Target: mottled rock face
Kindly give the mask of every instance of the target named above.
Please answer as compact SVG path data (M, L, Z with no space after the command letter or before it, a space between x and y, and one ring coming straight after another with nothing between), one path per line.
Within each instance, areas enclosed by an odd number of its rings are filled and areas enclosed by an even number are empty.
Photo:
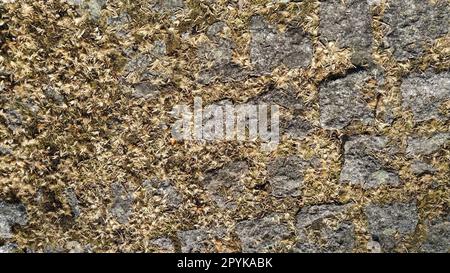
M249 171L247 163L242 161L232 162L219 169L214 170L208 173L204 181L205 188L207 192L210 197L219 207L231 209L236 208L237 202L241 193L243 192L244 186L240 183L240 179L244 177Z
M111 212L114 217L119 223L123 224L127 223L132 212L133 202L133 196L129 193L127 191L124 186L120 183L114 183L111 187L111 191L113 198L113 204L112 202Z
M365 189L370 189L377 188L381 186L398 186L400 183L400 179L397 172L388 168L381 160L377 159L377 155L393 152L389 148L386 138L381 137L358 136L360 137L353 137L345 143L344 160L344 164L340 176L340 183L348 183L352 185L359 185Z
M407 143L406 154L409 156L428 156L439 151L441 149L445 147L450 145L450 133L438 133L431 136L415 136L407 138Z
M320 87L319 93L321 122L322 127L329 129L342 129L354 121L359 121L365 124L370 123L374 117L374 111L368 104L368 100L372 100L374 95L367 96L364 92L363 88L367 82L371 77L368 72L364 71L352 73L342 78L336 79L324 82Z
M395 1L389 1L388 6L385 12L383 20L390 28L386 36L386 41L391 49L395 58L400 61L404 61L408 59L421 57L427 45L430 46L434 40L449 33L450 25L450 5L448 1L437 1L433 4L432 1L413 0Z
M171 239L170 238L162 237L160 238L154 239L150 241L150 246L151 246L156 249L154 250L159 253L174 253L175 251L175 247Z
M241 242L242 252L248 253L261 252L270 252L275 248L280 246L284 240L291 236L291 233L286 225L280 222L280 219L279 215L273 214L260 219L241 221L236 226L236 232Z
M443 111L439 111L440 106L446 101L450 100L450 71L437 74L428 73L422 74L414 74L404 79L401 86L401 90L403 99L403 106L406 110L410 109L412 111L415 122L425 121L433 119L446 120L450 119L450 114Z
M73 189L69 188L70 189L66 189L65 194L66 199L71 211L73 217L76 218L80 215L80 210L78 198L77 199L76 193Z
M284 197L291 196L295 197L300 195L301 187L303 183L303 173L309 165L307 162L296 156L291 156L287 157L278 158L268 163L268 168L269 182L272 190L271 195L278 197Z
M220 242L224 240L226 236L226 231L221 228L215 228L211 229L201 229L184 231L178 232L178 237L181 244L181 253L202 253L217 252L218 250L218 246L222 244Z
M429 223L427 230L427 235L425 241L421 244L420 251L428 253L447 253L450 249L450 224L449 219L442 221L434 221L433 223Z
M262 16L255 16L251 18L250 28L251 34L250 55L251 61L257 72L270 73L273 69L282 64L290 68L296 68L307 67L311 62L313 50L310 36L301 29L299 28L289 28L283 33L278 32L274 27L269 25Z
M68 0L68 3L74 5L78 6L86 10L90 15L93 19L97 20L100 18L101 12L104 7L106 4L106 0Z
M238 81L244 79L247 73L241 66L233 62L232 61L232 55L234 44L231 40L221 37L220 34L226 26L224 23L219 21L213 24L208 28L206 33L209 40L201 44L198 49L197 54L198 58L203 62L205 67L200 71L197 79L202 84L209 84L217 80L221 82Z
M179 207L182 203L182 197L179 193L175 186L170 181L164 180L160 180L156 178L152 178L152 179L144 181L143 185L150 193L155 195L165 202L165 206L169 209L175 209Z
M296 222L297 232L299 239L294 249L295 252L350 252L353 250L355 242L354 226L350 221L340 220L337 218L345 214L352 205L351 204L343 205L327 205L310 206L302 208L298 214L297 213ZM336 225L327 225L325 221L333 220L337 221ZM315 238L308 238L308 234L312 232L318 236Z
M284 108L296 110L297 109L301 109L303 106L302 101L297 98L295 90L291 89L286 89L268 88L268 90L262 93L253 99L252 98L251 103L256 104L266 104L270 105L274 104Z
M27 216L25 207L22 204L8 203L0 200L0 239L8 239L13 237L12 231L13 225L19 225L23 226L27 224Z
M150 7L154 10L159 12L170 11L174 11L182 9L184 6L184 1L182 0L153 0L151 1L150 2Z
M364 210L368 222L369 230L373 237L377 239L381 244L383 251L392 251L405 237L414 233L418 222L418 215L417 208L415 203L394 203L386 205L369 204Z
M16 253L20 252L17 246L17 245L9 243L6 244L0 247L0 254L12 253Z
M325 41L331 41L336 42L339 47L344 48L348 48L353 51L352 58L352 62L357 65L367 64L371 61L372 43L372 35L371 20L372 18L368 1L352 0L345 1L337 0L320 1L320 23L319 30L321 39Z
M431 165L421 161L415 160L411 165L411 170L413 174L417 175L432 174L436 172L436 169Z

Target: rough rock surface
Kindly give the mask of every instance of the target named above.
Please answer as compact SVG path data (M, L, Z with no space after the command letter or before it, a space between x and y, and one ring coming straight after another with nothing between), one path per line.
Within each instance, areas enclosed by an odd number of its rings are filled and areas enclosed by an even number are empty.
M182 203L182 197L174 185L170 181L164 180L160 180L156 178L152 178L152 179L144 181L143 185L150 193L155 195L159 197L163 201L165 206L169 209L175 209L179 207Z
M268 170L269 182L272 190L271 193L273 196L280 197L285 197L290 196L295 197L299 196L301 192L300 192L303 181L303 173L309 165L307 162L296 156L290 156L276 159L268 163Z
M175 247L171 239L166 237L162 237L160 238L154 239L150 241L150 246L151 246L157 249L155 250L160 253L174 253L175 251Z
M323 83L320 87L319 94L320 112L321 116L320 119L322 127L329 129L342 129L354 121L359 121L365 124L370 123L374 117L374 112L368 104L367 99L374 99L372 98L366 98L366 96L363 89L365 84L371 77L369 73L365 71L361 71L352 73L342 78L330 80Z
M262 16L255 16L251 18L250 29L252 37L250 47L250 57L256 71L262 73L270 73L273 69L282 64L290 68L298 68L307 67L311 62L313 51L311 39L308 34L299 28L288 28L285 33L281 33L272 26L268 24Z
M398 173L394 170L389 169L389 167L376 157L381 154L392 153L393 148L389 147L387 139L383 137L363 136L357 136L349 139L344 146L344 163L339 179L341 183L348 183L352 185L359 185L365 189L371 189L383 186L399 186L400 180Z
M229 209L236 208L237 202L241 193L243 192L244 186L240 182L241 178L248 174L248 163L241 161L236 162L232 162L219 169L213 170L208 173L203 182L208 194L215 203L220 207Z
M380 242L383 250L388 252L391 251L408 236L412 235L415 231L418 221L418 215L416 203L394 203L386 205L370 204L364 210L368 222L369 230L373 238Z
M448 253L450 249L450 227L449 216L446 220L440 221L434 221L428 224L428 231L427 236L425 240L421 245L420 250L427 253Z
M449 33L450 25L450 3L447 1L437 1L433 4L432 1L412 0L407 0L403 1L389 1L389 5L385 12L383 20L389 27L386 37L387 46L391 48L396 59L402 61L422 56L426 47L433 43L436 39Z
M220 245L220 242L224 240L226 235L226 231L222 228L214 228L212 229L198 229L194 230L182 231L178 232L178 237L180 241L181 245L181 253L194 253L217 252L218 245Z
M215 81L216 79L221 82L238 81L244 79L247 73L241 66L232 61L232 55L234 44L231 40L221 37L220 34L226 26L226 24L220 21L211 25L207 30L206 34L209 40L209 41L201 44L198 49L197 54L198 58L207 66L201 70L198 76L198 81L203 84L209 84Z
M416 136L408 137L407 141L407 145L406 152L408 156L428 156L439 151L441 149L445 147L450 145L450 133L437 133L430 136Z
M433 119L445 120L450 118L450 114L439 110L442 104L446 101L450 101L450 72L443 72L438 74L429 73L421 74L414 74L404 79L401 86L401 90L403 99L403 106L405 109L409 109L413 112L414 120L418 122Z
M12 228L16 225L23 226L27 224L27 215L25 207L21 204L9 203L0 200L0 239L9 239L13 237Z
M372 46L372 30L371 23L372 17L368 1L352 0L347 1L335 0L326 0L320 2L320 24L319 29L321 40L336 42L339 47L344 48L348 48L352 50L352 62L356 65L368 64L371 60Z
M54 1L2 0L0 7L0 252L58 253L101 252L371 252L449 252L448 218L450 129L449 0L282 0L234 1L216 0L60 0ZM203 125L210 125L214 121L207 108L212 105L241 107L245 104L267 104L271 118L270 106L279 105L279 141L224 139L212 128L204 128L202 140L181 138L174 125L181 117L173 115L175 107L182 105L183 117L190 116L197 97L203 99ZM244 120L257 121L256 113L248 113Z
M0 247L0 254L13 253L18 253L20 252L16 244L15 244L8 243Z
M327 204L325 205L309 206L302 208L296 217L296 226L299 239L294 248L294 252L350 252L353 250L355 243L354 225L350 222L346 220L338 219L341 217L351 208L352 204L340 205ZM312 239L308 239L308 232L318 235L317 238ZM325 222L334 220L337 221L335 225L329 225Z
M236 232L241 242L242 251L246 253L265 252L271 252L277 247L281 247L282 241L288 238L291 234L287 226L280 221L280 215L273 214L264 217L260 219L248 220L240 222L236 225Z
M132 212L133 201L133 197L126 189L121 183L115 183L111 185L111 192L113 197L113 201L111 209L111 212L114 217L119 223L123 224L127 223Z

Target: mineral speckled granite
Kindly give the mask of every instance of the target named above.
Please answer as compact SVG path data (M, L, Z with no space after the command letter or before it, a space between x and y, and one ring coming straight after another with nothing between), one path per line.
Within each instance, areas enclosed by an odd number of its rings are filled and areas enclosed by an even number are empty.
M302 1L190 0L121 1L117 0L1 0L0 9L0 252L295 252L450 252L449 199L450 159L450 0L306 0ZM176 104L193 105L194 97L201 97L204 105L272 104L280 107L280 144L272 151L265 151L255 142L223 141L219 142L175 140L171 134L172 110Z

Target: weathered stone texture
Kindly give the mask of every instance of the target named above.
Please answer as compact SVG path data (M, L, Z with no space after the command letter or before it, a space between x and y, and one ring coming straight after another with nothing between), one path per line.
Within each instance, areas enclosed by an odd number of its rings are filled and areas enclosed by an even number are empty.
M23 226L28 223L26 209L23 204L9 203L0 200L0 239L8 239L13 237L12 229L14 225L18 225Z
M437 133L430 136L414 136L408 137L407 142L406 154L409 156L428 156L433 154L445 147L449 147L450 143L450 133Z
M386 43L391 49L395 58L400 61L404 61L413 58L418 58L425 52L425 48L430 46L435 39L442 37L449 33L450 27L450 3L445 0L439 0L432 4L432 1L414 0L396 0L388 2L388 6L384 14L383 22L390 27L386 35Z
M149 242L150 246L154 248L156 252L161 253L174 253L175 251L175 247L171 239L166 237L162 237L160 238L154 239Z
M303 173L309 165L307 162L296 156L290 156L276 159L268 163L268 180L270 184L271 188L271 195L278 197L286 197L290 196L295 197L299 196L301 192L300 192L303 181Z
M181 245L181 253L198 253L217 252L218 248L217 244L224 240L227 235L225 229L221 228L213 228L211 229L201 229L184 231L178 232L178 237L180 241Z
M425 121L433 119L446 120L450 119L450 113L446 113L438 110L444 102L450 100L450 71L437 74L428 73L422 74L413 74L404 79L401 86L401 91L403 99L403 106L405 110L409 109L412 111L415 122Z
M415 231L418 221L418 215L416 203L393 203L385 205L372 204L368 205L364 210L368 223L369 231L373 238L380 242L383 251L392 251L408 236L412 235Z
M368 72L364 71L361 71L352 73L342 78L327 81L321 84L319 92L321 123L322 127L329 129L342 129L354 121L359 121L365 124L370 123L374 117L374 111L368 104L368 99L373 99L372 97L367 98L363 88L367 80L371 78Z
M420 251L430 253L448 253L450 250L450 227L449 216L446 220L440 221L434 221L428 224L426 237L425 241L421 244Z
M288 239L292 234L285 223L284 225L280 220L280 215L273 214L259 219L249 220L239 222L236 226L236 231L241 243L242 251L246 253L265 252L271 252L277 247L282 247L282 241Z
M182 197L179 193L175 186L170 181L164 180L160 180L156 178L152 178L143 182L143 186L152 194L159 197L163 201L165 206L170 210L178 208L182 203Z
M382 154L391 153L393 152L393 148L389 147L386 137L359 136L357 137L353 137L345 143L344 150L344 164L340 176L340 183L348 183L352 185L359 185L365 189L371 189L386 185L387 186L398 186L400 183L400 179L397 172L388 168L382 161L377 158Z
M208 194L210 197L219 207L224 208L232 209L236 208L238 200L240 196L244 189L244 185L240 184L240 179L244 177L248 172L248 163L241 161L232 162L219 169L214 170L208 173L204 180L203 184L204 184Z
M353 51L352 58L352 62L357 65L367 64L371 61L372 43L372 32L371 21L372 17L368 1L352 0L347 1L335 0L328 0L320 2L320 23L319 32L322 40L336 42L339 47L344 48L348 48Z
M111 190L113 201L111 208L111 212L113 216L119 223L124 224L128 222L132 212L133 204L133 197L126 189L121 183L115 183L111 185Z
M280 65L285 65L289 68L296 68L307 67L311 62L313 51L311 39L309 35L299 28L288 28L285 33L281 33L272 26L268 24L262 16L255 16L251 18L250 28L251 34L250 55L251 61L255 68L256 72L263 73L269 73L275 68Z
M339 219L351 208L352 204L341 205L325 204L326 205L309 206L302 208L297 215L296 220L297 233L299 237L299 240L294 249L295 252L352 252L355 245L355 237L354 226L350 221ZM316 238L311 238L307 234L311 232L317 236ZM336 224L332 225L327 224L326 221L333 221L337 221Z

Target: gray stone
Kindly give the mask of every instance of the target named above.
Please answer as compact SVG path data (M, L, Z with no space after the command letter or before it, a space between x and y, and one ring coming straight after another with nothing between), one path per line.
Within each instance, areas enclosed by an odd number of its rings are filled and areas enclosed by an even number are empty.
M301 192L301 188L303 183L303 174L306 169L310 164L297 156L290 156L286 157L278 158L269 163L267 168L268 172L268 181L271 187L271 194L276 197L287 197L289 196L296 197L300 196Z
M231 41L222 38L218 38L208 43L204 43L200 45L197 54L200 59L205 62L209 65L217 66L226 64L231 62L232 54L232 49L233 45Z
M154 247L155 247L156 252L161 253L174 253L175 251L175 247L171 239L166 237L162 237L160 238L154 239L150 241L150 245Z
M4 116L6 120L6 124L9 129L13 131L20 129L23 123L23 119L21 114L16 110L10 109L8 109L4 111Z
M400 179L397 172L393 170L389 170L381 160L377 159L376 154L389 154L394 152L389 146L386 138L382 137L362 136L356 136L358 137L353 137L344 144L344 163L339 179L341 183L348 183L351 185L359 185L364 189L371 189L380 187L385 185L390 186L400 186Z
M244 185L240 184L240 179L246 175L249 171L247 163L242 161L235 162L227 163L224 167L214 170L207 173L203 183L208 194L213 201L221 208L225 208L232 209L236 208L237 202L240 196L244 189Z
M144 180L143 185L147 190L153 194L162 198L163 202L168 209L175 209L182 205L182 198L175 186L171 182L167 180L161 180L153 178L145 181Z
M215 228L213 229L198 229L194 230L182 231L178 232L178 237L180 241L181 245L181 253L204 253L217 252L216 240L219 242L224 239L226 235L226 231L221 228Z
M372 253L382 253L381 244L379 242L375 241L371 240L373 241L369 241L367 245L367 250Z
M111 185L111 192L113 197L113 201L111 209L111 212L114 217L119 223L124 224L128 222L132 212L133 204L133 196L129 193L127 191L124 186L120 183L115 183Z
M227 25L223 22L220 21L213 24L208 28L206 33L209 39L210 40L201 44L200 45L197 52L198 57L204 64L202 69L199 73L197 78L200 84L209 84L215 81L225 82L238 81L242 80L247 76L247 72L239 65L232 61L232 55L234 44L231 40L224 38L219 35Z
M94 20L98 20L100 17L102 9L106 6L106 0L68 0L68 3L79 7L87 11Z
M353 251L355 244L355 236L354 225L348 222L339 223L337 227L323 226L319 229L316 233L319 237L318 241L313 241L307 240L304 234L300 234L300 239L294 248L294 252L307 253L349 253Z
M447 218L447 221L439 221L428 225L426 238L424 242L421 244L420 251L430 253L448 253L450 250L450 223Z
M128 13L122 13L116 16L112 16L107 19L107 25L111 26L112 27L119 27L131 22L131 18Z
M150 2L150 6L152 10L154 10L158 12L171 11L175 11L180 10L184 8L184 1L182 0L151 0Z
M300 116L295 116L292 118L287 120L283 120L280 125L281 127L281 131L289 137L292 138L302 138L306 137L309 133L313 131L315 128L311 123L311 122Z
M224 64L216 65L210 68L204 69L199 72L197 79L200 84L208 85L216 81L219 81L223 83L232 82L237 82L245 79L248 75L244 68L239 65L231 62Z
M415 122L427 121L432 119L447 120L450 118L450 114L444 114L439 111L439 107L446 101L450 100L450 72L443 72L438 74L428 73L411 75L404 79L401 85L401 89L403 100L403 108L412 110Z
M76 241L70 241L66 243L65 248L66 250L67 248L68 253L92 253L92 250L90 246L89 245L85 246L80 243Z
M0 144L0 156L12 155L10 154L12 154L12 150L9 148L5 146L1 146Z
M343 205L338 205L330 204L310 206L305 207L300 210L296 217L296 226L299 239L294 248L295 252L309 253L314 252L350 252L354 249L355 240L354 227L352 223L340 220L339 217L346 213L354 205L350 203ZM331 226L324 221L334 220L338 220L337 225ZM307 235L310 230L318 237L316 238L309 238Z
M0 254L13 253L18 253L21 251L17 248L19 247L15 244L10 243L6 243L5 245L0 246Z
M407 145L406 152L408 156L420 156L418 155L427 156L431 155L437 152L442 148L450 145L450 133L437 133L429 137L423 136L408 137L407 141Z
M364 212L367 218L369 231L373 238L377 238L382 247L383 251L391 251L402 242L405 237L412 235L415 231L418 221L418 215L416 203L394 203L385 205L371 204L364 209Z
M301 100L297 98L295 90L291 89L282 89L269 87L269 89L260 94L250 100L250 103L254 104L258 104L277 105L283 108L294 110L298 110L303 108L303 104Z
M273 69L282 64L290 68L301 68L309 66L311 62L313 53L313 49L310 35L305 32L300 28L289 26L285 33L281 33L267 23L262 16L253 16L251 20L250 30L251 34L250 55L251 61L257 73L270 73Z
M65 190L65 194L67 201L71 210L72 216L75 218L79 217L80 213L79 203L77 198L76 193L72 188L69 188Z
M349 0L345 1L337 0L322 0L320 3L320 20L319 31L321 39L325 41L331 41L336 42L339 47L344 48L348 48L353 51L352 58L352 62L356 65L361 65L371 63L372 43L372 33L371 20L372 18L369 4L367 1L355 0Z
M240 222L236 225L236 232L241 242L242 252L247 253L273 252L276 247L282 247L282 241L290 237L292 234L289 230L286 224L281 223L280 219L280 215L273 214L268 216L267 216L260 219L248 220Z
M342 78L326 81L320 85L319 95L320 113L321 124L324 129L342 129L355 121L359 121L364 124L368 124L372 122L374 118L374 109L369 107L366 95L363 90L363 88L367 80L371 78L368 72L364 71L361 71L352 73Z
M21 204L12 203L8 203L0 200L0 239L9 239L13 237L12 229L14 225L18 225L23 226L27 224L27 215L25 206Z
M424 162L416 160L411 165L411 167L412 173L418 176L426 174L432 174L437 171L436 170L433 166Z
M429 47L434 40L449 33L450 25L450 5L448 1L437 1L433 4L432 1L414 0L406 0L400 1L390 1L384 14L383 22L390 26L385 38L388 47L390 47L396 59L400 61L404 61L408 59L420 57L424 52L426 47Z
M348 211L354 204L350 204L340 205L329 204L309 206L302 208L299 212L296 217L297 221L296 222L296 227L299 229L308 227L308 226L320 224L324 219L332 218L344 213Z

